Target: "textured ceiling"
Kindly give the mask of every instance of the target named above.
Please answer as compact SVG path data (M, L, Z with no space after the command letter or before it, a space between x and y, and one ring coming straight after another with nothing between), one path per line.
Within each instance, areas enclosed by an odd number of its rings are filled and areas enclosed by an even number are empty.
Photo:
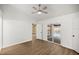
M16 10L20 12L25 14L27 16L33 19L34 20L42 20L55 17L67 14L74 13L79 11L79 5L75 4L42 4L42 8L43 6L47 6L48 7L46 11L49 13L47 14L42 14L40 15L36 14L32 14L33 11L35 11L31 8L34 6L38 7L37 6L36 4L10 4L8 5L0 5L4 7L4 8L7 7L7 8L11 13L12 10L16 11Z

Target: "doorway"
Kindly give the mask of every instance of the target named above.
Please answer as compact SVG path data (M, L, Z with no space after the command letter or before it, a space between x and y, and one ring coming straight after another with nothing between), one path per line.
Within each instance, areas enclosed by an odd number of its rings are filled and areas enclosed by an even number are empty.
M32 40L36 40L36 27L37 25L36 24L32 24Z
M48 41L60 44L61 42L61 32L60 34L61 30L60 31L61 24L48 24L47 27L48 27L47 34L47 39Z

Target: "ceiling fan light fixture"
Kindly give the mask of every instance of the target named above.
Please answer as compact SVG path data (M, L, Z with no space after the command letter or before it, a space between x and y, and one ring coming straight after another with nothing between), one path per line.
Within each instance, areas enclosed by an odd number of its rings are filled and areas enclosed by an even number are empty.
M37 14L42 14L42 12L40 11L38 11Z
M38 7L33 6L33 9L36 11L31 14L35 14L35 13L40 15L44 13L44 14L48 14L49 13L45 11L47 8L47 6L44 6L42 9L41 4L38 4Z

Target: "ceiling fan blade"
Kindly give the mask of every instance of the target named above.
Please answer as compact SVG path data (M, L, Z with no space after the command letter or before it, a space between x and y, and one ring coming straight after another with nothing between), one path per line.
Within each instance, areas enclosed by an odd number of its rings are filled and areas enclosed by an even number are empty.
M48 14L48 12L44 11L42 11L43 13Z
M48 9L47 8L46 5L43 9L44 10Z
M36 13L37 12L32 12L32 14Z
M39 12L37 10L36 12L32 12L32 14Z
M41 7L41 4L37 5L40 7Z
M32 8L35 10L37 10L37 8L35 7Z

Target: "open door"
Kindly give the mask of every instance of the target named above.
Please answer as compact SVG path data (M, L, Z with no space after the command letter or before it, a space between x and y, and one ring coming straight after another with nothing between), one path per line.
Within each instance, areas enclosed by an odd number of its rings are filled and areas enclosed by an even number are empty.
M47 39L48 41L52 41L53 40L52 37L52 24L48 24L50 25L47 25L48 29L47 33L48 31L47 35Z
M32 40L35 40L36 38L36 24L32 24Z
M61 24L53 24L53 31L52 36L54 40L54 42L60 44L61 42L61 35L60 30Z
M48 31L47 36L47 40L51 42L59 43L60 45L61 41L61 37L60 28L61 24L49 24L47 25L48 29L47 33Z

